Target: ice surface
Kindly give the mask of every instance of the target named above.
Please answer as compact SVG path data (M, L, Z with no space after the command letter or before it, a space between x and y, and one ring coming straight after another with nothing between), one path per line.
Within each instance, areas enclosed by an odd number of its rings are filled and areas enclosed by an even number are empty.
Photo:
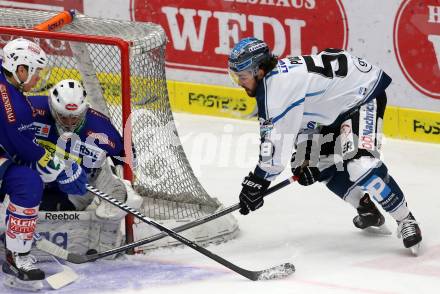
M240 227L240 234L235 240L219 245L212 245L206 248L245 269L260 270L290 261L296 266L296 273L282 280L252 282L210 260L190 248L163 249L148 255L132 256L116 261L101 261L80 265L70 265L81 276L77 282L53 293L161 293L221 294L250 293L254 294L295 293L375 293L379 294L404 293L440 293L440 199L437 184L440 179L440 145L429 144L387 139L384 144L384 161L406 195L409 207L420 224L424 240L419 258L412 256L409 250L403 248L402 241L396 238L395 230L397 226L390 216L386 215L386 222L394 234L390 236L362 233L351 224L356 211L330 192L320 183L305 188L294 183L266 198L265 205L257 211L246 216L235 213ZM183 114L176 114L177 127L185 150L200 180L211 196L216 197L227 206L237 203L241 180L255 166L258 152L258 125L256 121L241 121ZM290 176L287 169L276 181L280 181ZM20 293L4 288L0 285L0 293Z

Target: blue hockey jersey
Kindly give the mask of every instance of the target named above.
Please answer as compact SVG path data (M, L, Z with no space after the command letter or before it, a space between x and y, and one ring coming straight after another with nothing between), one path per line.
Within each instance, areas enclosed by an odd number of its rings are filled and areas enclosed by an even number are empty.
M49 104L47 96L33 96L28 98L37 115L35 116L33 124L35 135L40 145L43 146L53 154L57 154L61 158L70 158L77 162L89 173L96 168L100 168L107 156L116 157L116 160L122 160L124 155L123 149L124 147L122 138L107 116L91 108L88 109L83 124L79 126L75 133L66 133L60 134L56 126L55 121L50 112Z
M46 150L38 144L35 137L33 127L33 122L36 115L36 112L25 95L7 81L5 76L2 70L0 70L0 125L0 157L1 161L0 170L0 181L7 165L4 159L11 159L16 163L23 164L35 167L40 160L44 161Z

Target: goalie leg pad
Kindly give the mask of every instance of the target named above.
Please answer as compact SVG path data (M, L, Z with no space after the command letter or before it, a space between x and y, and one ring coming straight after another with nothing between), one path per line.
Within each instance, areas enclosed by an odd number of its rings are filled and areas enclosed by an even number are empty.
M128 180L124 180L122 181L125 187L127 195L127 200L126 198L125 204L129 207L134 208L132 209L139 210L141 207L143 202L143 198L132 188L131 182L128 181ZM124 215L125 217L125 212Z
M90 247L100 252L111 249L116 247L121 246L124 240L121 228L122 219L115 221L104 220L95 216L91 224L90 237L91 235L90 243ZM110 255L104 259L113 259L118 255Z
M64 211L60 212L40 212L38 228L39 235L44 238L72 252L79 254L85 254L91 247L91 240L93 237L90 228L93 222L92 217L94 213L89 211Z
M112 204L105 201L99 200L99 203L97 207L95 212L97 217L108 220L119 220L123 218L126 214L126 212L117 207ZM110 195L114 198L123 203L125 203L127 199L127 193L126 188L124 184L120 178L112 177L111 189L109 189L108 185L106 189L99 188L99 186L94 186L102 191L105 190L109 190L111 191L105 192Z
M142 203L142 197L140 196L133 190L129 181L123 180L113 174L109 165L105 164L96 179L92 184L94 186L105 193L110 195L119 201L126 204L130 207L135 209L139 209ZM95 212L97 217L106 220L114 221L124 219L126 212L106 201L102 201L96 196L97 207Z

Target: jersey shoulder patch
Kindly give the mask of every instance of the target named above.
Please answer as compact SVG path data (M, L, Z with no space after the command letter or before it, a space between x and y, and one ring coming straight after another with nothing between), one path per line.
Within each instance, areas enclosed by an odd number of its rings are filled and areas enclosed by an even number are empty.
M12 106L11 100L7 87L4 83L0 83L0 92L2 107L5 112L5 117L8 123L15 123L16 121L16 116L13 105Z

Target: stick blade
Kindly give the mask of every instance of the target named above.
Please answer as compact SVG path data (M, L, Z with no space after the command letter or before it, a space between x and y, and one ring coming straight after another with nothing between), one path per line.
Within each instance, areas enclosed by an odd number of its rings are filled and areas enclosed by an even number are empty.
M62 265L63 269L64 270L60 272L46 278L47 283L51 286L52 289L59 289L66 286L71 283L75 281L79 278L78 274L75 272L70 268L66 266Z
M93 261L99 258L98 254L84 255L77 254L73 253L69 253L67 259L67 261L75 264L80 264L88 262Z
M266 280L281 279L285 278L289 276L295 272L295 267L293 264L289 263L285 263L262 271L261 271L256 278L256 280Z

